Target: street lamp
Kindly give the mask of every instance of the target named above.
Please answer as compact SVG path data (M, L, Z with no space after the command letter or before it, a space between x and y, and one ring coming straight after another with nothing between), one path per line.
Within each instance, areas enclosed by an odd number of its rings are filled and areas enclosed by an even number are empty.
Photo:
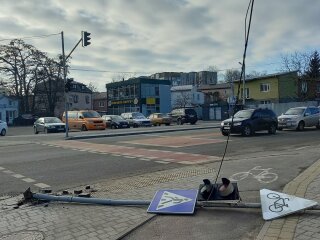
M243 63L239 62L238 63L242 66L243 76L243 89L242 94L243 92L242 103L244 107L245 103L245 63L243 60Z

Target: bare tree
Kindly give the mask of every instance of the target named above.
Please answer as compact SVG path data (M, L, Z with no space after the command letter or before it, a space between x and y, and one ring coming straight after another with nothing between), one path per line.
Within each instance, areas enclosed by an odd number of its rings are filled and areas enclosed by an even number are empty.
M290 72L291 71L298 71L298 75L302 76L308 69L310 60L311 58L311 54L306 52L302 53L303 52L295 52L292 54L282 55L281 57L282 63L281 70Z
M174 107L177 108L184 108L191 104L191 97L189 93L187 92L180 92L176 99L174 103Z
M25 43L21 40L16 39L11 41L9 45L0 45L0 73L7 77L7 82L9 86L13 90L14 94L20 101L20 110L25 113L30 112L30 104L29 98L32 94L35 84L33 73L34 69L37 65L37 61L36 57L41 52L31 45Z
M241 72L239 70L233 69L230 69L226 70L224 78L225 79L224 82L229 83L231 83L235 81L235 80L239 80L240 78Z
M93 92L99 92L97 87L96 87L91 81L87 87Z

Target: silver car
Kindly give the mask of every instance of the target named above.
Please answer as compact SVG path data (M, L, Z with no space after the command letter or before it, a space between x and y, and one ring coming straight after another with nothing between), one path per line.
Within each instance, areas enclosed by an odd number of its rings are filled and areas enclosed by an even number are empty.
M7 123L1 120L0 121L0 136L5 136L8 128Z
M291 129L295 129L299 131L303 131L305 127L311 127L316 126L319 130L320 128L320 121L319 123L320 116L320 112L318 107L294 107L296 108L291 108L286 112L280 116L278 118L278 129L281 130L285 128Z

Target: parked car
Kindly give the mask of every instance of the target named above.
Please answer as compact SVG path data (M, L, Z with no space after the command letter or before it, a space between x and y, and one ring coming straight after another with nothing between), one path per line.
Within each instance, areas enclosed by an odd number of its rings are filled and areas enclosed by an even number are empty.
M78 111L68 111L68 128L71 129L78 129L82 131L93 130L105 130L105 122L97 112L92 110L80 110ZM62 122L66 122L65 113L64 111L62 118Z
M195 110L191 108L179 108L171 111L171 113L169 114L172 119L172 121L177 123L178 125L182 125L185 123L195 124L198 120L197 114Z
M130 126L135 127L148 126L152 126L151 121L145 117L142 113L138 112L129 112L127 113L122 113L121 116L122 117L129 122Z
M240 133L244 136L248 136L252 135L257 131L267 130L269 134L275 134L278 124L277 116L272 110L268 109L249 109L245 110L241 110L237 112L234 116L233 120L233 124L231 126L232 118L227 119L221 122L221 131L222 135L226 136L230 133Z
M150 120L152 124L152 125L157 126L161 126L159 125L166 124L164 125L168 126L171 124L172 120L172 119L169 115L161 113L154 113L152 114L148 117Z
M8 128L7 123L1 120L0 121L0 134L1 136L5 136L7 132Z
M129 122L121 117L122 116L116 115L104 115L101 117L105 120L106 124L106 128L116 129L117 128L130 128L130 126Z
M48 133L53 132L65 132L66 130L65 123L62 122L59 118L55 117L40 117L42 118L38 118L34 123L34 127L33 125L34 131L34 133L37 134L40 132Z
M13 125L16 126L24 126L33 125L34 123L38 118L38 116L31 114L23 114L13 119Z
M320 110L318 107L314 107L310 106L311 107L297 107L288 109L284 114L281 114L278 118L278 129L281 130L285 128L291 129L295 129L299 131L303 131L305 127L312 127L314 126L320 129L320 121L319 123L320 115Z

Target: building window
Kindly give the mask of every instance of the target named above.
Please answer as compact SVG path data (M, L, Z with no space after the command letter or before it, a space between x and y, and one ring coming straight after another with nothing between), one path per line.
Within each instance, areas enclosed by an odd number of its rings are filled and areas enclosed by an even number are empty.
M86 104L89 104L90 102L90 96L86 95L85 98Z
M320 93L320 84L317 84L317 88L316 86L317 90L317 93Z
M100 101L99 103L99 107L104 107L105 105L104 101Z
M260 104L271 104L271 101L270 100L266 100L264 101L260 101Z
M73 101L74 103L78 103L78 95L73 95Z
M269 92L270 90L270 84L269 84L264 83L260 84L260 92Z
M77 85L76 84L72 84L72 88L75 89L77 88Z
M159 96L159 86L156 86L155 89L155 96Z

